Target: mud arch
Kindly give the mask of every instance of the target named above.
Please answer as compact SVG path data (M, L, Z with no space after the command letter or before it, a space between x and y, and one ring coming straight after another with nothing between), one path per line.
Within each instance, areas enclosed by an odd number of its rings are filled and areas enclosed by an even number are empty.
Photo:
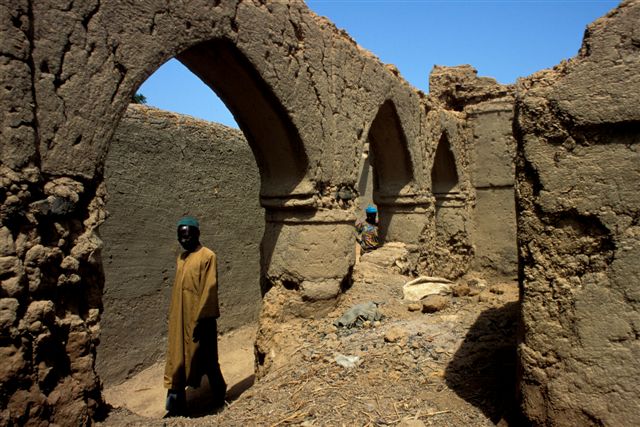
M379 108L368 132L368 138L371 154L373 170L373 200L379 208L381 235L382 241L401 241L407 243L417 243L426 231L430 209L434 206L414 175L415 168L411 166L417 161L420 162L423 156L422 152L409 151L411 147L407 144L406 129L409 124L403 123L398 114L396 103L389 98Z
M3 361L0 412L2 424L36 419L63 424L85 424L104 407L94 366L99 334L103 280L98 226L105 221L103 167L111 136L138 86L167 59L177 57L221 95L240 123L255 154L261 174L261 203L266 210L262 269L265 297L257 347L265 370L278 352L278 324L293 316L316 316L330 308L349 274L352 258L352 234L359 156L379 109L387 99L394 99L394 119L403 124L403 137L399 141L410 155L401 167L409 168L413 191L396 195L405 210L418 209L427 182L423 164L420 97L392 69L385 66L327 21L312 14L302 2L200 1L177 4L157 0L139 1L32 2L27 0L2 0L3 13L8 15L0 35L2 99L2 196L0 242L3 269L0 302L0 353ZM401 229L404 215L393 222Z

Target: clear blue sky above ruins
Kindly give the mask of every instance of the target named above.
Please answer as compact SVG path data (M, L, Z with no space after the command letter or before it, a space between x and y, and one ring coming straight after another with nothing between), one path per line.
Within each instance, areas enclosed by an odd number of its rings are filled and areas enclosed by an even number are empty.
M587 24L602 16L618 5L618 1L596 0L333 0L311 0L306 2L313 11L328 18L340 28L344 29L362 46L372 52L384 62L396 65L405 79L417 88L428 93L428 75L434 64L443 65L472 64L481 76L493 77L502 83L514 83L517 78L527 76L538 70L551 67L577 54ZM146 96L149 105L237 127L233 117L212 90L176 60L172 59L159 68L138 90Z

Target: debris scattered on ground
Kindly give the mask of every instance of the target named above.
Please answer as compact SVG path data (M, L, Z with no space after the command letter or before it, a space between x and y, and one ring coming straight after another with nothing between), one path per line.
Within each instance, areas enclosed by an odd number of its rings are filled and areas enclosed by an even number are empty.
M403 300L402 286L412 279L394 270L390 258L402 255L397 246L385 253L384 248L365 254L354 270L354 282L331 313L321 319L297 319L282 325L289 352L281 355L270 371L222 412L198 418L152 419L138 416L122 408L111 412L104 426L164 426L168 427L217 425L232 426L256 425L261 426L301 425L308 426L336 425L373 426L377 425L424 426L493 426L502 419L510 417L515 406L516 336L518 288L515 282L490 281L505 292L501 294L490 293L487 285L478 296L447 296L449 305L431 314L408 310L407 302ZM337 327L333 324L354 306L377 301L378 320L365 320L357 327ZM354 368L346 368L337 359L344 363L353 361ZM469 282L464 278L454 285Z
M337 364L347 369L351 369L357 367L360 363L360 357L358 356L348 356L340 354L337 354L334 359Z
M355 326L359 327L363 325L363 323L367 321L371 322L380 320L383 317L377 308L378 305L374 302L368 302L366 303L358 304L349 309L345 314L335 321L334 325L339 327L340 326L350 328Z
M502 295L504 293L504 289L498 286L491 286L489 290L490 290L490 292L498 295Z
M408 333L403 327L399 326L392 326L385 332L384 337L384 342L394 343L398 342L406 338Z
M471 293L471 289L470 288L467 284L463 283L460 283L453 286L452 287L452 295L455 297L460 297L469 295Z
M418 303L412 303L407 305L407 309L411 312L420 311L422 310L422 304Z
M449 298L441 295L428 295L423 301L422 311L425 313L434 313L443 310L449 306Z

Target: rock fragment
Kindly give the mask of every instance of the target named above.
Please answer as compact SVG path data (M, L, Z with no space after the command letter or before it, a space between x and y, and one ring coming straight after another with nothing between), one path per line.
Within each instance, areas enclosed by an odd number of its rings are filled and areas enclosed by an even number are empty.
M403 341L407 336L407 331L403 328L399 326L393 326L386 331L384 335L384 341L390 343L395 343Z
M422 421L418 419L408 418L403 418L397 425L397 427L423 427L426 425Z
M422 309L422 305L419 303L412 303L408 305L407 306L408 311L412 312L419 311Z
M425 313L434 313L442 310L448 307L450 302L448 297L443 296L439 295L431 295L423 300L423 304L422 311Z
M447 279L436 277L422 276L403 284L403 296L406 301L419 301L429 295L447 295L451 294L451 286L452 282Z
M462 283L459 283L452 287L452 295L456 297L467 296L469 295L471 291L470 287L466 284Z
M18 299L13 298L2 298L0 301L0 334L5 335L5 331L14 325L17 318L17 312L19 305Z

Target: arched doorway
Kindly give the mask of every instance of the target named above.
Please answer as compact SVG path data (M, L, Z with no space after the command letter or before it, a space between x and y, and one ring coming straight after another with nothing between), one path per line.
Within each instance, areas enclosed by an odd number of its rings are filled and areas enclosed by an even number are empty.
M441 137L438 143L436 150L433 167L431 173L432 191L437 200L442 200L455 194L459 194L459 178L455 159L446 133L442 133Z
M205 83L214 90L233 114L255 155L260 172L262 185L261 194L266 197L294 193L303 179L308 167L308 161L297 131L284 110L283 106L246 57L229 40L221 39L201 43L181 53L176 57Z
M310 298L334 299L350 269L354 215L351 205L335 207L333 189L353 182L353 144L366 130L369 116L360 106L373 105L391 93L402 101L403 116L419 117L419 96L376 60L362 53L352 40L308 11L304 3L254 2L133 2L116 0L111 2L75 2L62 10L44 1L27 11L19 5L12 11L16 54L10 61L27 96L14 101L25 114L14 137L21 150L8 160L9 171L2 174L20 190L19 203L11 208L7 236L21 241L17 264L29 265L29 274L16 273L11 291L20 297L15 321L22 320L29 307L50 329L54 352L36 346L36 338L25 333L15 342L20 354L35 354L20 381L13 381L10 395L17 396L24 408L37 408L35 417L57 423L68 422L80 424L95 417L102 404L100 380L94 370L103 307L102 296L104 282L98 228L105 218L104 162L111 138L131 99L144 80L169 58L178 57L223 97L247 135L261 173L260 205L267 207L263 267L271 287L262 300L272 300L272 314L281 315L285 300L294 315L306 314ZM209 51L224 57L237 73L215 77L206 66L198 69L198 62L211 61L197 52ZM263 334L262 351L271 355L277 323ZM259 97L240 99L242 91L256 92ZM285 285L294 279L301 289L287 290ZM352 58L349 70L340 66L344 57ZM336 99L354 100L334 109ZM54 393L62 399L45 400ZM272 295L279 289L281 298Z
M368 152L363 158L359 186L359 192L364 201L362 208L371 200L377 205L379 211L381 240L405 242L410 243L418 241L424 229L426 221L425 214L426 201L418 189L416 181L414 160L409 150L409 144L394 102L387 99L379 108L371 124L368 134L365 148ZM366 186L367 179L370 183L370 188Z
M176 255L179 251L175 239L175 220L184 214L194 215L201 220L201 242L218 252L219 294L223 312L218 326L220 331L239 325L233 317L245 316L256 322L260 305L260 243L264 233L264 210L260 207L261 189L263 198L293 193L306 172L307 161L295 128L288 120L279 102L239 50L228 41L215 40L197 45L177 56L229 105L244 134L170 113L130 106L111 143L105 171L105 178L109 191L117 192L107 206L114 217L101 227L104 232L106 274L102 346L98 350L98 367L106 385L132 374L164 358L166 347L166 318ZM117 283L109 280L116 275L112 263L116 257L124 270Z

